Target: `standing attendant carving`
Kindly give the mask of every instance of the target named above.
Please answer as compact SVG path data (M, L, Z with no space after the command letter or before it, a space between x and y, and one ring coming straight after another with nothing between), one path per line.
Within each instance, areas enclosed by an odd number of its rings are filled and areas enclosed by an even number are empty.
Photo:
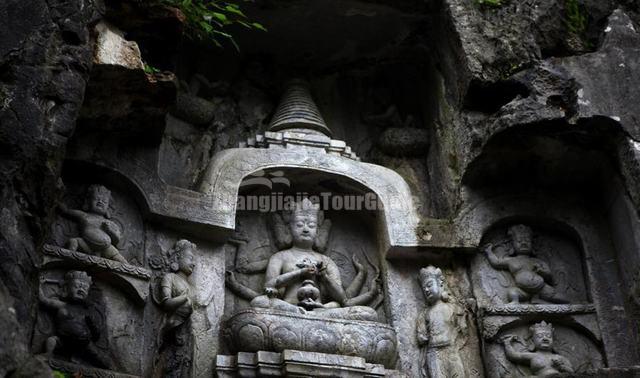
M195 244L187 240L183 239L177 241L173 249L170 254L170 268L173 272L168 273L163 276L160 285L160 295L159 302L162 307L167 313L164 329L165 333L173 331L178 327L185 323L193 311L191 295L191 286L188 280L195 267L194 252L197 248ZM177 341L181 341L179 337Z
M542 321L531 326L530 331L532 336L533 346L527 351L519 351L512 345L516 342L524 345L526 344L515 335L511 335L504 338L504 342L505 354L508 360L516 364L526 365L531 369L531 373L536 377L552 377L560 375L562 373L572 373L574 372L571 362L565 357L553 351L553 329L552 324Z
M553 275L549 266L546 262L534 256L532 245L532 231L530 227L523 225L514 225L509 228L508 233L511 239L513 250L511 256L499 257L493 252L493 246L489 243L483 248L491 266L496 269L507 270L511 273L515 284L508 289L507 295L510 304L517 304L523 302L540 302L540 300L553 303L569 303L564 297L557 293L554 287Z
M467 326L463 309L451 302L446 287L444 276L441 270L433 266L429 266L420 270L419 277L420 284L426 300L427 307L419 316L417 326L417 337L419 345L426 347L426 369L430 378L451 378L456 377L461 378L466 377L464 366L460 353L459 335L465 333ZM423 369L423 376L427 375Z
M78 250L84 253L97 255L101 257L124 263L128 262L120 253L116 246L120 241L122 237L120 227L114 222L109 219L109 205L111 198L111 193L106 187L99 185L93 185L89 187L89 197L87 200L86 211L68 208L64 205L60 206L62 213L73 220L78 224L80 231L80 237L70 238L67 243L67 248L74 251Z

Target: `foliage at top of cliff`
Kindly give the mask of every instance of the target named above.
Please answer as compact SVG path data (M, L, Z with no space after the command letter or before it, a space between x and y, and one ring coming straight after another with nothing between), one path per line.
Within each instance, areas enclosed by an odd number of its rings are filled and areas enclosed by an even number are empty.
M228 32L227 27L233 25L240 25L249 29L266 31L266 28L258 22L251 21L243 12L240 5L240 1L200 0L161 0L161 2L169 6L179 9L185 15L185 23L187 30L187 35L193 39L213 42L217 47L222 47L221 41L226 40L232 43L236 49L240 50L232 35ZM241 2L246 2L251 0L245 0Z

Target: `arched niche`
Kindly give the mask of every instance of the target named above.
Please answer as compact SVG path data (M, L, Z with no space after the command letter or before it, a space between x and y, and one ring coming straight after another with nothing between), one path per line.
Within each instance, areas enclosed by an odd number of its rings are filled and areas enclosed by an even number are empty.
M304 197L318 203L323 210L324 218L332 224L325 243L314 245L315 250L331 258L338 266L344 289L352 283L359 269L365 268L366 280L358 293L363 293L371 289L376 277L382 279L383 262L385 247L383 215L378 196L361 183L345 176L316 170L286 167L275 167L253 172L244 178L239 186L235 222L236 232L229 238L225 250L228 272L233 272L235 281L256 293L261 293L264 286L264 274L269 258L278 251L288 248L279 243L274 218L280 216L299 200ZM232 289L225 297L225 312L232 313L248 307L249 300ZM380 293L371 302L378 311L380 320L386 319L383 303L385 293ZM363 268L355 267L359 263Z
M609 232L609 224L599 211L581 198L570 199L538 194L520 194L489 197L474 203L466 208L455 221L459 243L476 249L476 259L485 258L477 247L483 242L483 237L497 227L504 226L512 222L530 222L535 227L554 230L564 235L581 250L586 284L590 294L587 307L580 303L569 303L567 307L559 307L559 311L568 316L577 318L583 314L597 317L597 327L601 332L604 352L608 366L625 365L638 353L637 344L620 329L634 327L625 309L626 297L623 289L619 284L620 270L618 266L616 249L612 243ZM512 315L528 316L532 313L549 315L556 308L536 308L529 306L523 306L519 309L511 309L509 305L482 303L482 298L478 298L478 306L490 307L485 313L486 317L504 316L510 310ZM615 352L627 349L627 354Z
M212 206L221 217L221 223L228 228L235 228L236 201L242 181L254 173L260 171L289 170L295 169L335 177L341 177L356 183L377 196L382 208L379 232L383 239L383 248L386 253L399 249L416 247L419 243L416 234L418 220L410 190L406 182L395 172L386 168L327 153L300 149L271 148L267 149L239 148L222 151L216 155L204 174L200 191L212 197Z

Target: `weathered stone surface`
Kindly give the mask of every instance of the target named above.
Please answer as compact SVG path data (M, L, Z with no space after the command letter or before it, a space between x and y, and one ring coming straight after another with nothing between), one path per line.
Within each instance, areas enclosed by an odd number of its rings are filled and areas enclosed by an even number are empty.
M67 1L5 1L0 6L0 64L2 72L0 79L0 148L3 152L0 158L0 201L3 205L0 216L0 268L3 292L6 297L1 306L1 312L10 318L14 316L22 322L3 328L9 338L0 349L3 360L3 376L17 370L22 364L32 375L47 374L49 370L41 365L30 363L26 347L32 331L34 314L37 304L37 281L36 267L39 260L38 248L42 243L49 228L52 211L61 192L59 177L65 145L75 126L75 119L80 108L91 62L88 24L95 19L95 8L93 2Z
M428 131L426 130L414 128L389 128L382 133L378 142L380 148L387 154L395 156L423 156L427 154L429 145L429 140Z
M268 33L231 29L241 52L214 49L183 37L185 15L154 1L110 0L97 28L96 4L69 0L10 2L0 4L0 227L0 321L7 332L0 332L0 373L17 376L49 375L49 367L31 355L45 351L49 337L67 334L52 309L37 305L38 274L43 278L44 299L68 306L72 299L61 284L66 271L84 269L93 278L89 298L101 317L93 345L115 364L101 371L89 361L53 361L53 368L86 375L199 377L224 376L437 376L463 372L468 377L526 376L556 374L605 376L637 374L639 361L640 171L637 95L638 5L630 1L501 1L497 7L477 0L399 1L258 2L243 8L249 19L265 23ZM373 211L327 210L325 222L305 217L307 232L315 228L325 233L302 251L286 236L284 216L235 209L238 198L277 192L329 193L362 196L374 192L385 208ZM316 103L313 112L335 137L299 128L267 131L286 77L305 76ZM197 243L193 273L176 273L174 245L184 237ZM110 189L113 196L106 212L83 207L84 190L93 183ZM84 215L73 222L53 214L62 197L61 168L64 160L65 205ZM530 225L534 238L509 237L506 230L513 224ZM290 268L266 271L279 252L291 252ZM430 284L417 284L421 266L440 267ZM318 339L309 347L299 332L336 334L336 340ZM343 318L364 306L373 322ZM59 357L82 357L82 349L54 350ZM309 275L307 280L281 282L289 274ZM110 260L96 243L119 251ZM345 286L329 295L325 284L338 282ZM284 302L292 312L279 313L271 304ZM86 320L73 314L71 323L87 328ZM295 261L298 256L313 257L315 262ZM263 305L248 308L259 297ZM325 264L336 271L324 274Z
M122 31L105 22L100 22L95 26L96 36L96 40L94 48L94 64L105 65L115 65L124 67L130 69L143 69L143 64L140 51L136 42L126 40Z
M623 129L635 140L640 140L640 122L638 118L638 109L634 102L640 95L640 91L637 85L631 84L640 82L640 34L627 14L623 10L619 9L611 14L604 30L604 38L602 46L595 52L574 57L560 58L555 63L567 71L572 78L578 83L579 87L577 91L577 117L586 118L601 116L610 118L620 123Z
M394 330L389 326L376 322L330 319L321 316L307 315L301 315L269 309L259 309L255 308L237 313L226 324L227 342L231 344L236 351L256 352L262 350L281 352L286 349L291 349L363 357L367 362L382 364L388 367L392 366L396 351L395 347L396 339Z

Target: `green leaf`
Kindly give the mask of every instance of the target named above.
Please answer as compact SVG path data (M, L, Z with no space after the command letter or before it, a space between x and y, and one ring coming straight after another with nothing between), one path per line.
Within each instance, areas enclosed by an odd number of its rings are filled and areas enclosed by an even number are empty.
M226 5L224 9L228 12L234 14L235 14L244 18L246 18L246 15L241 11L237 5L234 6L234 4L228 4L230 5Z
M233 38L230 34L223 32L219 30L213 30L212 32L216 34L224 36L224 37L232 39Z
M267 30L264 26L257 22L254 22L250 24L256 29L261 30L266 32Z
M228 20L227 16L221 13L217 12L213 12L213 16L224 23L228 22Z

